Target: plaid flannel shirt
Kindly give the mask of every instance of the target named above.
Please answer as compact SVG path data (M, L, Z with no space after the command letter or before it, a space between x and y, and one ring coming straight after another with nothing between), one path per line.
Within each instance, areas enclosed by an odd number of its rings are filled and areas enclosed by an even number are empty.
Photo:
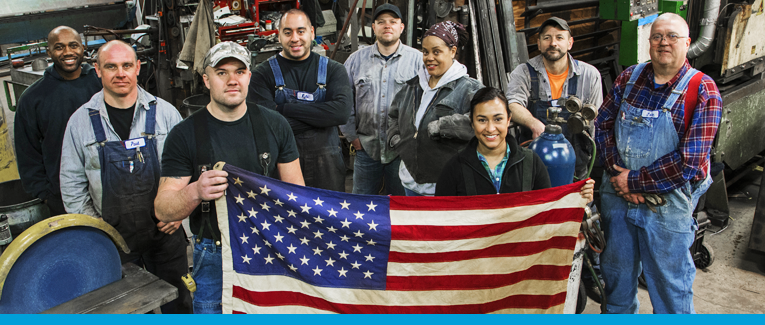
M709 168L709 153L721 118L722 100L715 82L708 76L704 75L699 86L697 102L688 132L685 132L683 105L685 101L685 94L680 97L671 109L672 118L680 140L677 149L661 157L648 166L629 172L628 183L629 191L639 193L666 193L679 187L689 181L698 181L704 179ZM617 149L614 128L623 97L624 89L635 67L634 65L621 73L602 105L595 121L595 138L600 161L612 177L620 174L611 166L615 165L625 166ZM691 67L687 60L678 74L666 84L654 90L654 75L652 64L648 64L639 77L625 100L635 107L652 110L659 110L670 95L673 88Z

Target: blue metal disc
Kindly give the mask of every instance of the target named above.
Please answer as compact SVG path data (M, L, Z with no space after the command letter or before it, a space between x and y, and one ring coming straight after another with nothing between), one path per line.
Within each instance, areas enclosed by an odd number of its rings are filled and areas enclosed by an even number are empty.
M113 241L101 230L88 227L72 227L50 233L37 241L25 251L21 255L12 267L5 281L0 300L0 313L38 313L121 279L121 265L119 253Z

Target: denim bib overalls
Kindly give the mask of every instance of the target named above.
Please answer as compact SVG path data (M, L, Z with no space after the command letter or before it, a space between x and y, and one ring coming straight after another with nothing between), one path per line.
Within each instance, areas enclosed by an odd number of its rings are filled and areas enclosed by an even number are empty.
M345 165L343 160L337 128L332 126L324 128L314 128L294 136L300 156L300 164L306 186L345 192ZM288 103L319 103L324 102L326 98L327 66L329 61L328 57L320 56L317 83L317 89L312 93L295 90L285 87L285 82L276 56L272 56L268 62L274 74L276 89L274 95L274 100L277 105Z
M191 296L180 278L188 269L186 254L186 241L183 228L178 229L171 236L161 232L157 227L158 220L154 214L154 200L156 196L160 178L160 167L157 144L155 136L156 114L156 99L146 112L145 130L141 137L122 141L107 141L99 110L89 108L89 115L96 139L101 169L102 197L102 219L114 227L124 239L130 249L129 255L119 251L122 263L133 262L178 288L180 297L162 306L162 313L191 313Z
M537 71L528 63L526 63L530 78L530 94L528 108L532 116L548 126L548 109L557 105L557 100L544 101L539 97L540 77ZM576 158L576 169L575 176L582 178L587 174L587 170L592 154L592 147L588 140L580 135L576 136L571 133L566 123L561 125L563 130L563 134L575 150ZM569 96L575 96L578 86L578 75L574 74L568 81L568 86L559 98L566 98ZM531 140L532 135L529 129L523 128L519 139L519 143ZM572 114L567 111L565 107L561 107L561 112L557 115L566 121ZM578 67L579 60L573 60L573 66Z
M707 190L712 181L708 170L706 179L698 182L686 182L683 186L662 195L667 203L656 207L657 212L653 212L646 204L635 205L617 196L610 182L610 173L604 173L601 189L601 210L607 246L601 255L601 268L606 285L607 307L609 313L637 313L639 306L637 298L637 279L641 271L645 274L654 313L694 313L692 285L695 275L695 267L689 249L695 238L695 231L699 228L692 215L700 196ZM679 138L671 114L671 109L686 90L690 80L697 70L689 69L660 109L653 111L648 107L640 108L632 106L625 101L646 64L642 63L635 68L625 88L615 126L615 134L618 151L628 170L639 170L678 148Z

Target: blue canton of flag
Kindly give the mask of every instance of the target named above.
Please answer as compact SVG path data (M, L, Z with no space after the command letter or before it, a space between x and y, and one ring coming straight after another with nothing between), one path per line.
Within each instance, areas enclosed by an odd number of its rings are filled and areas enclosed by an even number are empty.
M230 239L238 241L242 245L232 245L233 268L236 273L254 275L286 275L316 286L384 290L386 286L386 277L391 237L391 228L389 214L389 198L384 196L347 195L337 192L271 181L267 178L249 178L240 173L230 181L226 192L227 200ZM226 166L233 170L242 170L234 166Z

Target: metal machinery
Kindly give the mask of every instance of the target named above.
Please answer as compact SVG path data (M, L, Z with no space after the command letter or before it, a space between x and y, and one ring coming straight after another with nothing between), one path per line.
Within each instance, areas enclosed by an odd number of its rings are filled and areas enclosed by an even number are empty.
M8 246L0 257L0 313L54 313L146 313L176 298L178 294L176 288L133 264L121 265L118 249L129 253L127 245L117 231L104 221L84 215L66 214L40 221L23 232Z

